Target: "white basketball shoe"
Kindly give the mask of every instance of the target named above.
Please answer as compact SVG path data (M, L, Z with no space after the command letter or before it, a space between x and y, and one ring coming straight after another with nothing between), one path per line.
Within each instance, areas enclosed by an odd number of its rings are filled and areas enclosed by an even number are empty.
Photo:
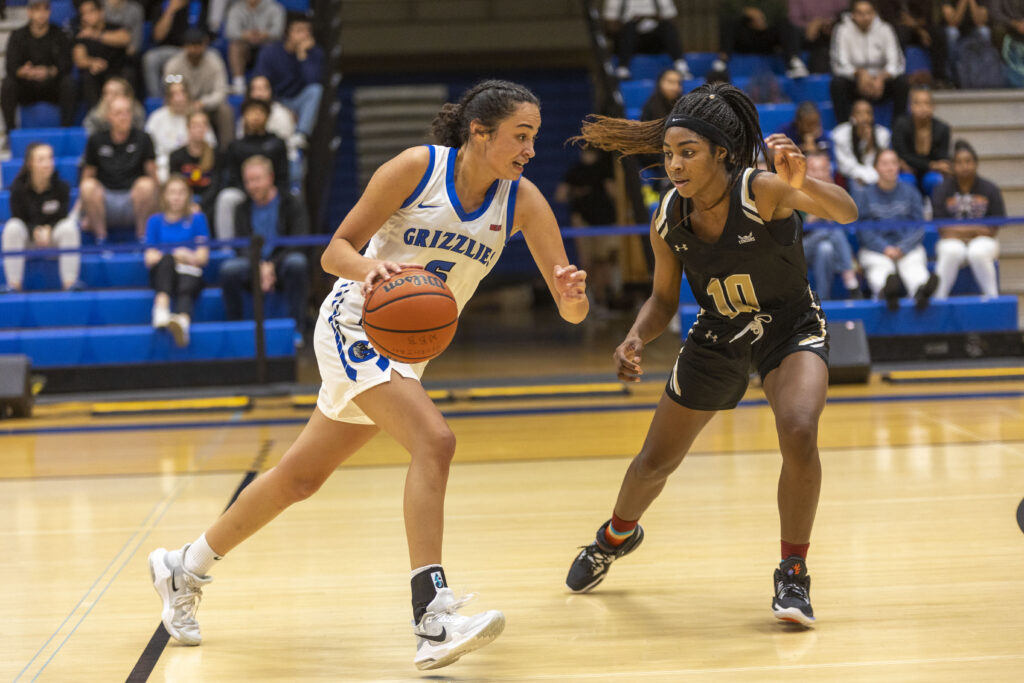
M437 594L418 624L414 624L414 633L417 638L417 650L414 660L416 667L421 670L437 669L453 663L464 655L491 642L501 634L505 625L505 617L500 611L491 610L469 617L460 615L455 612L476 596L472 593L456 600L450 588L442 588Z
M189 545L177 550L169 551L163 548L156 549L149 556L148 560L154 587L163 602L162 621L169 634L181 643L187 645L199 645L201 641L200 627L196 619L196 614L202 595L202 587L212 581L212 577L200 577L186 570L183 563L185 553Z

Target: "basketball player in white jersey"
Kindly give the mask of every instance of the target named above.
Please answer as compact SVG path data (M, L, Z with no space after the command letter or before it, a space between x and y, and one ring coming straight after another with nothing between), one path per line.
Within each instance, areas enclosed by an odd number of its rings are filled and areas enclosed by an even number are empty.
M311 496L340 465L382 429L409 451L411 457L404 494L404 515L412 572L413 630L418 639L414 665L421 669L441 668L496 638L504 628L504 614L493 610L468 617L456 613L466 600L454 598L441 565L444 494L456 439L418 380L426 364L408 365L387 359L374 351L360 324L362 304L370 289L400 270L400 264L417 264L445 279L461 310L497 259L511 233L521 231L564 320L581 323L588 311L584 272L569 264L555 217L540 191L521 174L532 157L541 121L538 98L524 86L504 81L485 81L466 92L458 104L445 104L433 123L434 135L442 145L410 148L380 166L357 203L344 219L320 261L325 271L339 278L322 306L313 338L322 381L317 406L303 431L275 467L249 485L227 511L196 540L177 550L157 549L148 557L154 585L163 602L163 622L170 635L183 644L198 645L202 639L195 612L214 563L292 504Z

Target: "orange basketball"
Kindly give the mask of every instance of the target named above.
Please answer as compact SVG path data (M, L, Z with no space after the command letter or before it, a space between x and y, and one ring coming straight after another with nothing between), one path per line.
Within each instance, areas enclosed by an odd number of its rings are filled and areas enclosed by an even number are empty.
M372 346L383 355L396 361L414 363L432 359L444 351L454 336L457 327L458 309L454 296L441 278L420 268L406 267L389 279L374 286L364 303L362 318L363 328Z

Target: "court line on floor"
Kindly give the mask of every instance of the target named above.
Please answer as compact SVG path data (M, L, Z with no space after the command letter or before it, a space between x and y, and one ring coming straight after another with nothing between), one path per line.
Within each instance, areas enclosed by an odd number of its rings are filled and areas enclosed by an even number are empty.
M14 681L22 677L73 617L104 577L123 555L125 551L145 529L144 534L111 577L107 580L106 584L58 646L54 650L31 679L34 682L43 672L99 602L110 586L133 557L135 553L148 537L154 526L158 524L171 505L191 481L197 472L193 469L182 476L170 493L156 503L135 531L92 584L75 606L19 673L15 676ZM221 444L226 438L226 433L220 432L206 444L207 450L212 451L210 447ZM197 465L210 455L205 455L195 460ZM237 413L236 418L241 420L241 413ZM159 514L153 517L159 509Z
M161 621L126 679L126 683L145 683L149 678L168 642L170 637ZM261 443L258 453L225 507L225 511L232 505L241 493L258 475L269 454L273 441L265 438Z
M59 426L21 429L10 428L0 429L0 437L7 436L76 433L163 430L260 426L287 426L305 424L308 420L308 416L290 418L271 418L240 421L198 421L167 423L145 422L127 424ZM574 413L629 412L655 410L657 403L632 404L551 406L532 408L511 408L487 410L440 410L446 419L569 414ZM923 394L912 394L884 396L829 397L828 404L886 403L920 401L1014 398L1024 398L1024 391ZM767 399L752 399L739 402L738 408L756 407L769 405Z

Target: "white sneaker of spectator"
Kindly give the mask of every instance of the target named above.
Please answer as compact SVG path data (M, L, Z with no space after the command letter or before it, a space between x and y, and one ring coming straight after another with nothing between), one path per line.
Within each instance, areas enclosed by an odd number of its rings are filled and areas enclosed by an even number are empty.
M677 59L674 64L674 68L680 73L683 80L689 80L693 79L693 75L687 62L685 59Z
M169 308L165 306L154 306L152 310L152 327L157 329L166 328L170 322L171 316Z
M231 90L231 94L240 95L246 95L246 82L244 76L236 76L232 79Z
M797 56L793 56L790 60L785 74L788 78L793 79L806 78L809 74L809 70L802 60Z
M711 72L715 72L726 71L728 68L728 63L720 58L716 58L712 63L709 70Z
M179 313L171 316L167 326L173 338L176 345L180 348L188 346L190 338L190 317L185 314Z
M296 131L297 132L292 133L288 140L288 147L295 149L306 149L308 145L308 141L306 136L304 133Z
M616 68L615 73L616 76L619 80L624 81L630 80L631 76L631 72L629 68L625 66L620 66Z

